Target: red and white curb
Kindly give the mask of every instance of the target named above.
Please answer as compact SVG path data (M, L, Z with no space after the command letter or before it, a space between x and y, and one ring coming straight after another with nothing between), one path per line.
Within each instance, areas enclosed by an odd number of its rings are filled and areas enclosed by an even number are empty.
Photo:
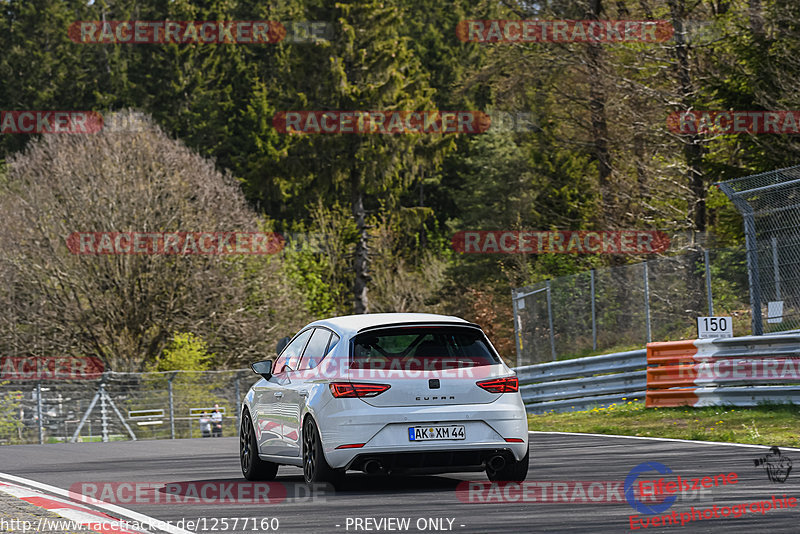
M124 521L104 513L93 510L88 507L50 496L38 491L12 484L0 482L0 491L47 510L56 514L69 521L74 522L73 528L64 527L65 530L74 530L78 524L87 529L103 534L140 534L148 531L127 529L120 526ZM51 522L56 526L61 522L54 518Z
M70 491L32 480L0 472L0 491L52 512L88 530L104 534L147 534L158 531L167 532L171 534L194 534L194 533L165 522L131 510ZM112 512L115 517L75 502L79 501ZM141 528L124 528L132 523L143 527ZM58 519L51 519L52 523L57 524ZM54 496L58 495L64 498Z

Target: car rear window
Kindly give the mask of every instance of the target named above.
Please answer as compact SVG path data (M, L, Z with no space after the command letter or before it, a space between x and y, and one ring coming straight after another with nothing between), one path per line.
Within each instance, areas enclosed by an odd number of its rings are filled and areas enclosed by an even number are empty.
M397 327L361 333L354 338L350 367L356 369L444 370L491 365L499 363L499 358L487 342L483 333L475 328L453 327Z

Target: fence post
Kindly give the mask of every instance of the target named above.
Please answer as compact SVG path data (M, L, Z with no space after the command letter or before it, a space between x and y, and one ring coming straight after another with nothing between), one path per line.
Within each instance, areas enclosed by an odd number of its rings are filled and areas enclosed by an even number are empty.
M171 433L171 439L175 439L175 432L174 409L173 384L173 380L177 374L177 371L171 374L168 380L168 386L169 408L170 423Z
M43 404L42 395L41 380L37 382L36 390L37 394L37 410L38 428L39 444L42 445L44 444L43 414Z
M240 418L241 416L241 401L240 386L239 381L238 372L236 372L235 377L234 387L236 400L236 422L237 434L241 424Z
M763 325L761 305L761 291L759 267L756 233L754 218L752 211L744 213L745 239L747 252L748 280L750 284L751 310L752 315L751 322L751 326L753 335L763 335Z
M650 311L649 298L649 285L648 266L646 261L643 262L644 282L645 313L646 315L646 339L649 344L652 340Z
M596 311L595 278L595 270L593 267L590 271L590 282L591 304L592 333L593 347L593 351L597 351L597 332L596 315Z
M522 357L520 343L520 330L518 324L518 313L516 295L516 291L513 287L511 291L512 299L512 304L514 327L515 344L516 356L516 366L518 367L522 366Z
M101 382L100 387L100 404L101 418L102 440L104 443L109 441L108 430L107 410L106 405L106 396L105 391L104 384L105 383Z
M708 315L713 318L714 315L713 301L712 290L711 278L710 263L710 257L709 250L705 248L704 253L705 275L706 281L707 299L708 311Z
M556 362L556 353L554 337L553 322L552 306L551 291L551 281L548 279L546 282L546 294L548 315L549 329L549 333L551 349L552 360Z

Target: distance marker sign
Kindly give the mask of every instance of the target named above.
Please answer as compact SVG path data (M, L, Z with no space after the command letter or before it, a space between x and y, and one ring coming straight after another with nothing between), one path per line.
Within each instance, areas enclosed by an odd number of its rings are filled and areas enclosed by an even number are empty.
M732 322L731 317L698 317L697 321L698 339L719 338L733 338Z

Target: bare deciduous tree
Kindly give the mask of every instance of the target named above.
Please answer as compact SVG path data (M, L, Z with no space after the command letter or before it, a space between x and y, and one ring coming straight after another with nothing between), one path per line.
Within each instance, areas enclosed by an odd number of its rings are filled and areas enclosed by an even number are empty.
M115 116L127 131L105 130L93 135L49 135L30 142L26 149L9 160L5 177L0 177L0 337L0 351L5 355L97 355L116 371L140 370L160 353L173 333L187 331L203 336L217 357L216 366L230 366L272 352L275 340L292 331L304 320L301 298L286 281L278 258L265 255L188 255L136 254L87 255L72 253L65 242L72 232L177 232L262 231L264 224L248 206L235 179L218 171L213 164L164 134L149 117L129 111Z

